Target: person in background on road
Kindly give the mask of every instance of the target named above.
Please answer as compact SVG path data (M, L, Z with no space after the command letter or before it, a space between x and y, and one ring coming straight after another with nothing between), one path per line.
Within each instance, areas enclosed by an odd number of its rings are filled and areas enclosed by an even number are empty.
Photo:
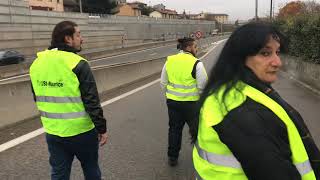
M87 60L76 54L81 50L83 41L79 28L76 23L69 21L64 21L57 24L53 31L51 45L47 50L38 53L36 58L30 68L30 75L34 96L46 134L46 138L50 155L50 164L52 168L51 175L51 180L66 180L70 178L70 170L75 155L81 163L84 174L86 180L101 180L101 174L98 162L98 148L107 142L106 119L104 118L95 81Z
M202 62L196 58L197 50L197 45L194 39L190 38L183 38L178 40L178 49L181 50L178 54L166 57L168 58L162 70L161 77L161 86L166 95L169 118L168 150L167 155L168 155L169 165L173 166L177 165L179 154L181 147L182 132L185 122L188 124L191 136L195 134L194 123L199 114L195 111L196 107L196 102L199 100L200 94L204 87L207 80L207 76L206 71Z
M300 114L283 99L271 86L277 79L277 74L282 64L279 56L280 52L286 49L285 38L281 33L269 24L255 22L244 25L236 30L227 41L209 77L208 83L205 88L199 102L201 106L197 139L193 151L193 160L197 179L214 180L243 180L247 179L260 180L315 180L320 178L320 153L313 139Z

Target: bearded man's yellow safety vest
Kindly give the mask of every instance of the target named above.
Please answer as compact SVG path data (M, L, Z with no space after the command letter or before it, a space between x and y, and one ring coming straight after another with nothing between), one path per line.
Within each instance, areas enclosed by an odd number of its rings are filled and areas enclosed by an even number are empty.
M36 100L36 104L40 113L42 123L46 132L46 133L63 137L68 137L77 135L88 131L94 128L94 125L91 119L86 112L83 104L79 87L79 82L76 74L72 71L83 58L76 54L69 52L54 49L50 50L46 50L38 53L36 59L30 67L30 76Z
M196 79L192 77L192 71L197 60L197 58L192 55L188 53L187 53L182 52L175 55L169 56L167 58L166 65L166 69L168 77L168 83L166 87L167 91L166 90L166 95L167 99L169 99L177 101L195 101L199 100L199 91L197 87L197 83Z
M310 163L309 158L300 135L295 125L286 112L279 104L262 92L244 83L240 82L236 85L240 91L233 88L228 92L224 99L225 104L223 106L223 93L226 87L222 87L218 92L206 98L201 110L200 117L198 137L193 150L193 160L197 175L198 180L204 179L205 180L248 180L239 162L232 153L226 144L220 141L218 133L211 127L222 122L224 118L231 110L236 108L242 104L246 99L248 97L257 102L263 105L269 109L279 117L287 127L289 142L292 155L291 159L293 164L295 165L303 180L316 180L315 175Z

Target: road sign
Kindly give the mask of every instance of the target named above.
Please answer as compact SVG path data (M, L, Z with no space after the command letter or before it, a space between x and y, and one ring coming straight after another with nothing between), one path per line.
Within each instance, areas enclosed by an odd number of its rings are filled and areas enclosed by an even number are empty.
M202 36L202 32L201 31L197 31L195 34L196 38L200 39Z
M195 33L190 33L189 37L191 38L195 38Z

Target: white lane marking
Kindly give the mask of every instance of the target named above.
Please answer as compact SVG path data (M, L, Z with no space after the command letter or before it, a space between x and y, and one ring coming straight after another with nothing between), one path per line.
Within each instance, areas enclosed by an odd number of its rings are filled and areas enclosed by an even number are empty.
M102 103L101 104L102 108L103 107L114 102L124 98L135 93L151 86L155 84L155 83L159 83L160 81L160 79L158 79L154 81L142 86L138 88L123 94L110 100L106 101Z
M3 79L0 80L0 83L6 81L14 79L16 79L24 77L28 77L29 75L29 73L27 74L16 76L11 77Z
M157 55L159 53L151 53L153 54L148 54L151 56Z
M0 153L6 150L22 143L31 139L44 133L44 128L40 128L27 134L14 139L0 145ZM151 86L155 84L156 83L160 82L160 79L158 79L154 81L142 86L138 88L128 92L116 97L109 100L101 103L102 108L103 107L107 105L122 99L135 93ZM217 47L218 46L215 46L211 49L203 56L201 58L205 57L207 55ZM217 41L219 42L218 44L225 40L221 40L223 41Z
M12 140L0 145L0 152L2 152L6 150L22 143L28 140L44 133L44 128L39 128L41 129L38 129L25 135L24 135Z
M127 55L136 53L140 52L144 52L145 51L157 49L169 46L174 46L171 44L172 45L168 44L170 45L166 45L158 47L151 48L142 50L140 50L132 52L125 53L117 55L107 57L103 58L101 58L89 61L90 62L94 62L108 59L117 57Z
M174 46L171 44L172 45L168 44L170 45L166 45L158 47L157 47L141 50L136 51L132 52L125 53L117 55L107 57L103 58L95 59L96 60L91 60L88 62L92 63L90 62L95 62L99 61L113 58L126 55L132 54L140 52L144 52L145 51L157 49L169 46ZM25 75L20 75L7 78L3 79L0 80L0 82L8 81L9 80L18 79L23 77L27 77L30 75L28 74L23 74ZM152 53L154 54L150 54L150 56L158 54L156 53Z
M210 53L221 43L227 40L228 39L224 39L216 42L214 42L214 46L206 53L200 58L198 59L202 60L204 58Z
M2 152L6 150L22 143L31 139L44 133L44 128L40 128L27 134L14 139L5 143L0 145L0 152ZM149 87L150 86L154 85L155 83L159 83L160 81L160 79L158 79L154 81L142 86L138 88L128 92L116 97L102 103L101 104L102 108L103 107L117 101L122 99L137 92Z

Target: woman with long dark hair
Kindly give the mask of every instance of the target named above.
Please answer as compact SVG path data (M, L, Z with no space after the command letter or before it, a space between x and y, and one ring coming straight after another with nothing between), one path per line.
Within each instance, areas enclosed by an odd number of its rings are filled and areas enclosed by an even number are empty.
M296 110L292 107L272 88L271 84L277 80L277 74L282 64L278 53L286 50L286 42L284 36L276 29L268 24L255 22L244 25L236 30L229 38L209 76L208 82L200 98L200 113L197 137L193 152L193 160L196 171L197 179L234 180L252 179L257 180L294 180L298 179L313 180L320 178L320 154L302 118Z

